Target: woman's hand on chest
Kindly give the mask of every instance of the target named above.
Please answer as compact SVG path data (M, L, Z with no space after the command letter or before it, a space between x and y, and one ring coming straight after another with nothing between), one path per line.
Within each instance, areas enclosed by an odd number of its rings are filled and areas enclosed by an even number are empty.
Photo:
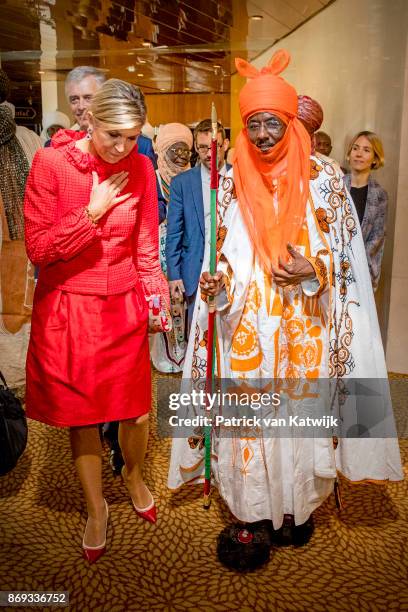
M114 207L126 201L131 195L131 193L121 193L125 188L129 180L129 173L125 171L115 174L103 181L99 183L99 179L97 173L92 171L92 186L89 204L86 209L88 215L94 223L98 222L106 213Z

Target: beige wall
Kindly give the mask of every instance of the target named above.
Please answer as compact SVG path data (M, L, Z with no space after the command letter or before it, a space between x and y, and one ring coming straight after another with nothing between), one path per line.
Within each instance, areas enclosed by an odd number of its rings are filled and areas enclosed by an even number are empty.
M400 229L395 236L395 259L402 248L406 257L392 268L395 216L398 211L398 223L408 229L407 182L408 165L407 146L405 146L405 163L400 165L400 143L402 113L404 96L404 79L408 17L408 2L404 0L338 0L253 62L258 67L263 67L276 48L286 48L292 55L292 62L285 72L285 78L295 86L298 93L308 95L318 100L324 109L325 117L322 128L330 134L334 144L332 154L338 161L343 162L345 145L353 134L363 129L375 130L383 140L386 156L386 166L374 175L388 192L390 202L388 231L383 266L382 282L379 291L379 314L383 330L387 331L389 311L392 315L389 330L399 338L389 338L387 357L389 370L408 373L408 361L403 354L408 346L408 260L404 245L408 233ZM400 186L397 200L398 171L400 167ZM408 108L408 94L404 108Z
M408 373L408 243L408 104L408 47L407 45L405 72L405 90L403 104L404 111L401 132L399 171L397 190L397 203L395 219L394 246L391 285L391 292L387 348L387 362L390 371Z

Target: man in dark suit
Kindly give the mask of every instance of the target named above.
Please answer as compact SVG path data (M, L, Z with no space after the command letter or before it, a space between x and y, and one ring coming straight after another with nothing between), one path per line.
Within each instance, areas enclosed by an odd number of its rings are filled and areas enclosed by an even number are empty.
M194 140L195 148L198 154L199 165L173 178L170 188L170 198L168 208L166 249L167 271L169 286L172 297L177 298L180 294L184 294L188 305L188 316L190 325L194 306L195 299L207 242L208 247L210 232L210 174L211 152L211 119L205 119L198 124L194 131ZM224 158L229 145L223 126L219 122L217 138L217 163L219 175L223 177L231 166L226 164Z
M154 169L157 170L157 157L154 151L151 139L147 137L142 134L139 134L137 144L139 153L147 156L151 159ZM163 222L166 217L167 211L167 204L159 185L157 175L156 178L156 186L158 199L159 219L159 225Z

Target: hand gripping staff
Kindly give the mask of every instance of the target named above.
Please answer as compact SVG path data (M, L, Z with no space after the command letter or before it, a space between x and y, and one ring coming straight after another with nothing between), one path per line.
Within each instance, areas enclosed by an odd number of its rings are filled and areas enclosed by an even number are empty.
M216 248L217 230L217 196L218 184L217 161L217 115L214 103L212 103L211 117L212 129L211 154L210 205L211 222L210 245L210 274L215 275L217 266ZM215 320L215 297L209 295L208 304L208 325L207 348L206 388L207 398L209 393L214 393L215 365L216 329L214 324ZM205 426L204 431L205 459L205 470L204 493L203 505L206 510L210 507L211 469L211 426Z

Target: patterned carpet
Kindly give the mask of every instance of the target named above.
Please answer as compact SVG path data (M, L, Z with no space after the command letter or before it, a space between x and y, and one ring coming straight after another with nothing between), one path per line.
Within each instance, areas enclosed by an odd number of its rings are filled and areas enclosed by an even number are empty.
M134 610L140 612L167 611L303 611L408 610L408 481L387 486L343 486L344 511L338 514L332 497L314 514L316 529L309 545L302 549L273 550L269 564L252 573L243 575L225 569L216 558L216 535L230 520L230 514L216 493L209 511L202 510L200 488L187 488L174 495L165 488L170 441L157 438L153 423L146 468L146 479L158 503L159 521L155 527L139 519L132 510L124 486L119 479L113 479L106 461L104 469L105 491L110 508L111 518L108 530L108 553L96 564L90 567L81 557L81 540L85 519L82 499L71 461L68 433L30 421L29 445L14 472L0 479L0 589L25 590L66 590L70 592L70 610L119 612ZM394 387L394 407L405 423L407 416L407 396L405 383ZM401 442L404 464L408 467L408 439Z

